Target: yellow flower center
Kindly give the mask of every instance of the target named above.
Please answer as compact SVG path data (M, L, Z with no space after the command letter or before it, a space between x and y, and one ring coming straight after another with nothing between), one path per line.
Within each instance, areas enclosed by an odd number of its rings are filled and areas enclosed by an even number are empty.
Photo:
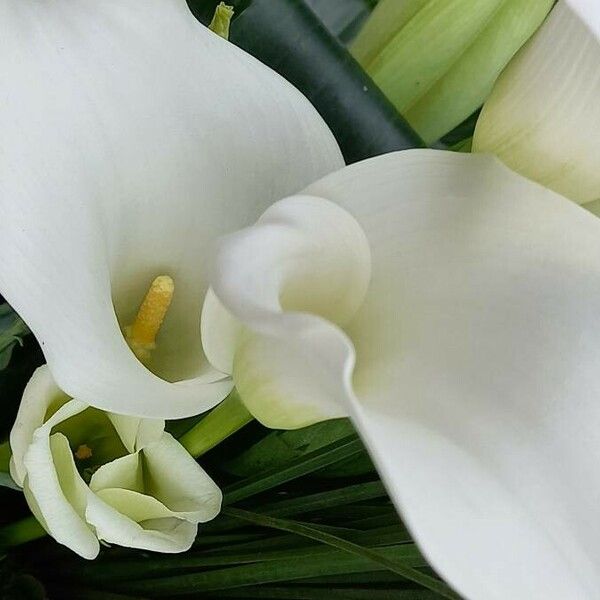
M162 274L154 279L140 307L133 323L125 329L126 339L132 350L141 362L147 361L150 357L150 353L156 346L156 338L171 303L174 292L174 283L171 277Z
M80 444L74 454L76 459L81 460L85 460L91 458L93 454L91 448L85 444Z

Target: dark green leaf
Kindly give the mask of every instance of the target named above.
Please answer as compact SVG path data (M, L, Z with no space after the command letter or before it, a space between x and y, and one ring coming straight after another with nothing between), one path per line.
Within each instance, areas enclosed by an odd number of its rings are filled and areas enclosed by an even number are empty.
M348 44L354 37L371 12L374 4L369 0L345 0L342 2L337 2L330 0L306 0L307 5L311 8L332 35L339 39L342 44Z
M267 527L271 527L305 536L356 556L367 559L420 585L437 593L446 598L457 599L457 595L441 581L423 573L400 561L388 558L384 553L384 549L376 551L322 531L312 526L289 520L281 519L233 508L226 508L222 511L227 515Z
M317 450L301 456L290 462L284 467L269 470L232 485L225 489L224 502L228 505L260 493L334 463L360 453L363 449L362 443L355 435L351 435Z
M306 557L301 560L287 560L262 562L177 576L126 582L115 584L115 589L124 593L139 593L153 597L161 597L178 594L193 596L205 591L236 588L244 586L295 580L312 577L371 571L383 571L388 569L383 566L363 557L354 555L340 550L332 550L325 560L322 554ZM414 560L413 558L407 559L407 555L414 555L414 549L401 545L380 550L381 555L391 560Z
M343 46L326 28L303 0L257 0L233 1L238 14L231 25L230 40L279 73L305 94L332 130L348 164L391 151L424 146L422 141ZM205 23L210 4L205 0L187 0L191 8Z
M260 512L273 516L288 516L317 511L324 508L337 507L365 500L387 496L386 490L380 481L352 485L339 489L329 491L261 505Z
M348 419L334 419L296 430L284 431L273 431L257 443L250 447L234 459L226 463L224 468L229 472L237 476L244 477L252 476L258 472L281 467L300 457L324 447L347 436L355 434L355 430L351 423Z
M213 593L215 598L265 599L298 600L321 600L325 598L333 600L434 600L441 598L438 594L426 590L409 588L405 589L394 588L390 589L351 589L342 587L338 588L322 588L293 586L284 588L278 587L262 586L258 587L247 587L236 590L221 591Z

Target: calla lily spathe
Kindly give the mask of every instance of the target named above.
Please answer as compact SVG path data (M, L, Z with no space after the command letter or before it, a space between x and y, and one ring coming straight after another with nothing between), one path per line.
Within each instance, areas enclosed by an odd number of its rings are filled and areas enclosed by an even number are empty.
M48 368L45 364L37 370L27 385L10 438L12 453L11 474L15 482L22 487L29 506L46 531L58 541L85 558L94 559L100 551L99 540L124 546L169 553L182 552L190 548L196 536L198 524L213 519L220 511L222 495L216 484L173 437L164 431L165 421L131 417L103 412L65 395L55 384Z
M232 373L241 397L254 416L271 427L290 428L349 413L367 445L393 499L431 563L466 598L483 600L593 598L599 586L600 492L598 428L600 424L598 353L600 348L600 220L564 198L512 172L492 157L417 150L390 154L344 168L269 208L254 226L227 237L221 242L203 315L207 356L220 368Z
M207 409L229 391L231 373L248 407L265 423L289 427L349 413L365 440L392 495L431 562L467 599L591 598L598 588L598 396L600 388L596 358L600 336L600 223L583 209L511 172L492 159L423 151L392 154L341 170L276 204L342 164L331 134L303 98L271 72L194 22L184 3L173 0L44 2L2 0L0 4L2 80L2 175L0 179L0 288L41 340L54 378L70 396L105 408L147 416L174 417ZM177 289L149 372L134 358L122 336L151 280L158 274L172 275ZM215 260L202 321L202 349L196 321L208 286L209 251L216 237L252 223L264 213L256 225L224 239Z
M600 102L600 4L595 0L559 0L543 25L511 62L499 78L478 119L473 141L473 151L495 153L511 168L581 204L600 200Z
M112 411L160 418L196 414L216 405L232 388L204 359L199 333L200 310L208 285L209 252L215 237L252 223L267 206L344 164L333 136L308 101L284 79L195 21L184 0L52 0L0 0L0 275L0 290L37 336L58 386L76 399ZM130 324L152 279L161 274L171 275L177 288L148 370L135 358L123 338L122 329Z

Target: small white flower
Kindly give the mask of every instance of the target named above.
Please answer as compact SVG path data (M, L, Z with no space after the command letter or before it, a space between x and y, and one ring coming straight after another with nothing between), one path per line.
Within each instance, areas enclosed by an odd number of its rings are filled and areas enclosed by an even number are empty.
M105 412L68 397L54 383L47 365L36 370L26 388L10 438L12 453L11 474L16 483L22 487L31 510L51 536L83 557L92 560L99 552L99 540L124 546L162 552L183 552L191 546L196 536L198 523L209 521L219 513L222 495L215 483L175 439L164 431L164 421L134 418Z

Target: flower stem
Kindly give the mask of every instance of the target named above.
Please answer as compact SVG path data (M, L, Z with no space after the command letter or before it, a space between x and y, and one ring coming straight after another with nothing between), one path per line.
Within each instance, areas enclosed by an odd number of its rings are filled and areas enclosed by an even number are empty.
M16 546L22 544L44 537L48 534L34 516L30 516L21 520L9 524L0 529L0 545L5 546Z
M211 22L209 25L209 29L225 39L229 38L230 23L234 13L233 7L228 5L221 1L216 8Z
M205 453L250 422L253 418L241 401L236 389L232 393L192 428L179 438L179 441L191 455L197 458Z

